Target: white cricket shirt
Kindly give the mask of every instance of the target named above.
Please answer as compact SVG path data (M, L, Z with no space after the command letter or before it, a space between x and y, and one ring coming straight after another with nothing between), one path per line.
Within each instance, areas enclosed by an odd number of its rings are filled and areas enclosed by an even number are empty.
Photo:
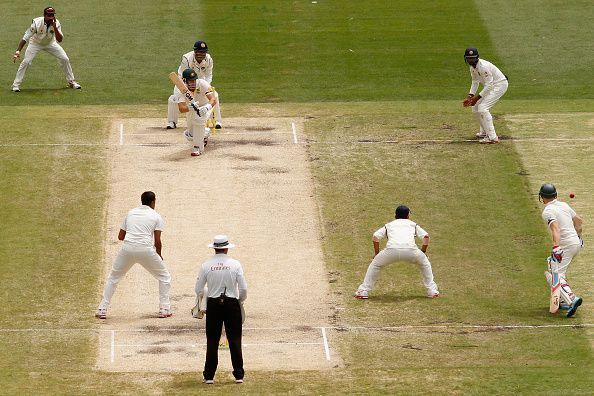
M409 219L398 219L386 224L381 228L376 231L373 235L379 239L386 237L388 238L386 248L417 248L415 241L415 237L421 239L429 234L424 229Z
M143 205L129 211L121 226L121 229L126 231L126 233L124 241L130 244L140 246L154 246L154 230L164 231L164 223L162 218L157 212L147 205Z
M557 221L560 231L560 242L559 246L563 248L570 245L581 244L573 223L573 219L576 215L576 212L566 203L555 199L545 205L542 215L543 220L549 225L553 222Z
M208 284L208 298L214 298L218 297L223 293L228 297L235 298L242 302L247 298L247 285L244 276L242 267L239 261L221 253L222 254L216 254L210 259L203 263L196 282L195 288L196 294L202 294L205 284Z
M23 39L31 44L46 45L56 41L55 34L53 26L49 26L44 23L44 17L38 17L33 19L30 28L24 33ZM56 19L56 29L62 34L60 22Z
M505 75L493 64L483 59L479 59L476 68L469 66L472 80L472 84L469 93L474 95L478 89L479 83L483 85L483 89L480 93L480 97L485 97L487 93L493 89L493 85L506 80Z
M200 106L206 105L209 101L205 94L212 93L212 88L210 84L206 80L199 78L196 82L196 89L193 93L194 99ZM174 103L181 103L186 102L185 96L181 92L176 86L174 89ZM190 109L190 111L194 112L193 109Z
M183 55L181 59L180 65L178 68L178 75L181 77L184 70L191 68L198 74L199 78L203 79L210 83L212 82L213 70L214 63L212 57L207 53L204 59L199 64L196 60L194 54L194 50Z

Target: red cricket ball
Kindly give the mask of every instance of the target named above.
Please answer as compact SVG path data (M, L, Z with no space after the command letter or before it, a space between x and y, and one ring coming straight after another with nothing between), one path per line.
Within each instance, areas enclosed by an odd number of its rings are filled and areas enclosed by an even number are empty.
M573 192L569 194L569 196L570 198L574 198L575 196L575 195Z

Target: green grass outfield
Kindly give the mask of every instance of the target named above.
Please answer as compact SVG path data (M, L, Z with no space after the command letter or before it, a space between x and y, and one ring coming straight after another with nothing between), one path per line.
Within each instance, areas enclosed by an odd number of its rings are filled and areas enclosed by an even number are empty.
M0 339L0 394L193 393L202 388L197 374L106 373L95 370L97 334L86 331L57 331L94 328L93 312L99 291L107 178L106 142L111 117L164 117L170 88L166 76L198 36L209 42L215 62L215 83L221 92L224 116L245 116L245 108L266 110L267 116L309 117L305 130L322 218L325 256L337 304L346 308L336 319L343 326L454 325L441 330L342 332L334 345L346 365L330 372L250 372L242 388L218 383L210 393L535 394L589 394L594 387L592 360L593 331L581 328L471 329L462 325L549 325L594 323L592 310L591 227L587 226L587 248L573 268L579 276L571 283L586 301L575 320L549 316L542 272L549 241L533 191L542 180L559 181L560 191L576 190L575 206L590 224L593 217L592 196L592 141L510 142L488 147L463 142L476 130L473 118L459 103L469 87L469 73L462 59L463 49L471 43L510 76L510 90L494 111L499 134L519 138L592 137L594 96L589 87L594 56L586 39L593 34L594 5L590 2L433 1L363 2L319 1L205 1L194 14L181 11L179 2L131 1L98 5L90 1L54 2L66 36L64 43L83 91L64 90L61 73L51 57L40 55L29 70L20 95L8 91L17 67L8 61L0 64L3 88L0 92L0 195L4 230L0 245L2 312ZM370 234L390 217L399 202L412 206L414 218L433 235L429 253L443 297L433 301L424 298L417 269L393 266L384 270L372 300L358 301L350 296L362 279L372 251ZM3 0L5 38L0 45L3 54L11 54L30 21L45 5L19 5ZM98 143L87 147L23 145L38 143ZM413 139L454 141L441 143L378 143ZM543 167L546 160L559 157L563 163ZM53 331L11 331L19 329L57 329Z

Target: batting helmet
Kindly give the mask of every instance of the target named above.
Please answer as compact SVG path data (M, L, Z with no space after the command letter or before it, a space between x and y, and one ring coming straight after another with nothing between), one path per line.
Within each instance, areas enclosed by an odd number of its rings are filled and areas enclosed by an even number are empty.
M196 73L192 68L187 68L189 69L185 69L182 74L182 78L185 80L197 80L198 77Z
M200 40L195 42L194 47L193 46L194 51L204 52L208 52L208 47L206 43Z
M478 60L479 56L479 53L477 48L473 47L468 47L470 48L466 48L464 56L465 63L469 63L469 61L471 61Z
M539 193L539 197L546 198L555 198L557 197L557 193L556 189L554 185L550 183L544 183L540 188Z

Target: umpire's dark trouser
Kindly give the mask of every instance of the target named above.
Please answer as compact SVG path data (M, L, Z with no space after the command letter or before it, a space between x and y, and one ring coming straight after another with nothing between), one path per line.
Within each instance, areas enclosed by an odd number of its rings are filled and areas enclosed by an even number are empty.
M218 352L220 337L221 339L222 325L224 324L230 351L233 370L233 374L236 379L243 379L244 375L241 341L242 337L242 322L240 305L238 300L233 298L208 298L207 303L206 326L207 347L206 354L206 359L203 373L204 379L209 380L214 378L218 363Z

